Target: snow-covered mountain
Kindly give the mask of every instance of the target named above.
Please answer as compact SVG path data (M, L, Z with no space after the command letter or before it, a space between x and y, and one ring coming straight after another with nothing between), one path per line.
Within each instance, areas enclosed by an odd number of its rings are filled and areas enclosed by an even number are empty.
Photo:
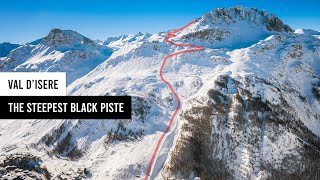
M145 40L151 36L151 34L147 33L142 33L140 32L136 34L124 35L119 36L115 37L110 37L106 39L108 40L102 41L101 40L100 44L104 45L116 50L119 49L125 45L129 43L135 42L139 41L140 42Z
M11 51L9 55L0 62L0 71L20 71L24 72L35 71L62 72L67 72L67 83L69 84L78 78L81 77L89 72L111 55L112 49L105 46L99 45L90 39L81 35L75 31L67 30L53 29L47 36L34 42L23 45Z
M198 176L202 179L293 179L315 179L319 177L320 151L320 39L308 34L295 33L276 16L253 8L234 7L214 10L198 18L196 23L179 33L171 40L177 43L191 43L204 46L204 51L186 53L170 58L163 71L166 80L170 82L180 98L182 103L179 113L159 150L149 179L194 179ZM127 37L115 38L104 44L110 47L114 43L117 50L106 60L91 71L68 86L68 95L133 95L133 115L131 120L52 120L0 121L0 146L3 155L19 152L28 152L40 158L46 168L39 169L35 172L48 172L53 177L71 179L77 178L88 179L141 179L145 176L148 164L158 140L166 128L177 101L158 75L164 56L183 49L165 42L164 38L168 33L163 32L131 40ZM55 47L56 41L47 41L50 47ZM67 38L57 38L62 45Z
M311 35L320 39L320 32L318 31L317 31L310 29L297 29L296 28L295 33L300 34L302 34Z
M310 29L297 29L296 28L295 33L300 34L315 35L320 35L320 32L318 31L317 31Z
M176 38L178 40L182 40L185 42L196 44L201 44L211 48L238 48L247 47L264 39L270 35L287 32L288 33L293 32L291 28L283 23L279 18L265 11L259 11L253 8L239 7L237 8L219 8L204 15L197 19L197 22L192 25L180 33Z

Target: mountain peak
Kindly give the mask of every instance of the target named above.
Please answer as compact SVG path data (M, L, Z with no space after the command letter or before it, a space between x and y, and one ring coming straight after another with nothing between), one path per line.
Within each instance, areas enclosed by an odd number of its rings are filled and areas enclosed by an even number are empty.
M82 35L75 31L69 30L63 30L56 28L55 28L51 30L49 34L45 37L43 42L49 45L57 46L60 45L69 45L88 44L93 44L94 42L94 41Z
M263 39L271 35L282 33L293 33L293 30L289 26L285 24L277 17L263 10L261 11L255 8L251 8L242 6L237 6L229 8L221 8L215 9L205 14L197 19L197 22L191 25L180 33L177 38L186 42L191 42L194 44L198 44L206 47L215 48L225 47L230 48L238 48L247 47L257 42L258 40Z
M236 23L240 21L247 21L256 24L265 26L267 30L271 31L280 32L293 32L293 30L287 25L282 22L279 18L272 14L270 14L266 11L265 10L259 11L258 9L254 8L247 7L241 6L234 6L236 7L226 8L221 8L215 9L201 17L199 19L200 22L210 24L215 24L215 25L224 23L229 24Z

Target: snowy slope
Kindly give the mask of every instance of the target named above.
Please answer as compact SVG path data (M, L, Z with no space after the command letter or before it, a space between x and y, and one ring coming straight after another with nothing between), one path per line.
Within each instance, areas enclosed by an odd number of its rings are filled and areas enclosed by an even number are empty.
M299 34L314 35L312 36L316 37L320 39L320 32L318 31L317 31L310 29L297 29L296 28L295 33Z
M105 45L116 50L120 48L129 43L140 41L140 42L144 40L145 40L151 36L152 35L148 33L144 33L138 32L140 33L127 35L123 35L116 37L111 37L107 38L107 40L100 42L100 44Z
M318 31L317 31L310 29L297 29L296 28L295 33L299 34L314 35L320 35L320 32Z
M276 142L272 142L273 134L279 128L271 126L269 132L264 132L267 136L258 149L248 149L252 143L249 139L236 140L227 144L222 144L209 151L216 152L217 158L226 164L226 168L229 172L234 171L234 177L251 177L262 176L266 172L260 171L262 164L277 163L281 164L282 160L287 158L287 153L298 158L304 155L297 153L302 149L296 150L303 145L297 140L304 136L311 136L313 140L304 139L309 143L317 142L317 137L319 133L319 102L315 97L312 90L319 80L319 40L311 36L291 34L292 30L281 22L278 18L265 12L259 12L255 9L238 7L230 9L219 9L199 18L197 23L178 35L186 42L196 43L208 47L204 52L197 52L175 58L165 71L165 76L174 86L183 101L182 113L203 105L198 102L206 104L208 100L207 92L211 89L219 89L215 82L219 76L226 74L228 79L233 79L239 83L237 86L230 84L230 87L222 89L222 93L232 98L238 93L245 99L249 96L238 92L246 90L254 97L259 97L265 102L270 102L269 106L275 108L280 104L284 111L293 116L298 125L289 128L283 131ZM121 49L112 55L109 59L87 75L69 86L70 94L75 95L83 95L104 92L124 92L131 95L147 92L155 91L155 100L165 101L169 98L167 94L168 90L164 88L158 76L158 68L165 54L178 50L179 48L169 47L162 41L164 34L160 33L149 37L149 43L133 43ZM193 173L200 176L202 172L193 172L190 168L185 173L173 171L175 165L177 169L184 169L181 161L176 164L173 157L166 162L166 168L158 178L166 177L167 172L173 176L181 173L183 178L192 177ZM228 30L229 34L226 38L216 42L217 37L213 34L184 40L183 37L188 37L204 29L212 29L212 27ZM226 128L211 134L221 142L228 136L234 136L235 140L239 138L238 134L230 133L230 128ZM249 124L245 125L253 130L246 135L264 137L259 129L266 129ZM240 142L242 146L224 154L222 149L234 146ZM293 128L303 129L307 127L305 134L291 134ZM226 17L231 16L232 21L226 23L223 17L215 15L226 11ZM211 117L214 128L219 122L220 118ZM257 121L258 117L248 118L244 115L243 120ZM288 139L294 143L281 147ZM271 115L284 122L281 115ZM237 110L230 109L230 119L233 115ZM236 156L241 159L234 161L231 156ZM221 46L225 49L212 49ZM248 37L248 28L252 34ZM263 152L265 156L256 156ZM111 84L112 89L104 84ZM181 137L183 133L190 134L190 132L181 132ZM279 168L278 165L273 165L275 169ZM183 123L187 121L179 117ZM238 166L244 167L239 171ZM276 150L280 153L271 153ZM276 22L271 25L267 23ZM179 149L179 145L174 148ZM247 47L239 48L246 45ZM237 132L236 128L232 129Z
M252 8L235 7L214 10L198 18L198 22L181 32L173 41L192 43L205 46L206 50L180 55L170 59L164 69L164 76L173 86L182 101L182 106L171 130L172 136L162 145L152 177L158 179L174 178L179 179L192 179L199 177L206 179L230 178L237 179L285 178L294 177L314 178L314 170L319 168L319 159L313 155L319 153L320 147L319 139L320 131L320 40L311 35L294 33L275 16ZM0 122L1 147L3 155L18 152L30 152L42 158L48 170L53 177L62 176L73 177L77 175L77 168L89 170L91 175L83 178L94 179L142 179L146 172L148 164L156 144L166 126L175 107L176 101L159 76L159 69L164 57L170 53L182 50L163 41L167 33L159 33L139 39L130 40L125 37L112 39L106 45L117 49L110 57L91 71L68 86L68 95L133 95L133 118L129 120L52 120L4 121Z
M197 19L198 22L192 25L180 33L181 34L175 38L178 40L183 40L186 42L191 42L194 44L201 44L211 48L233 48L231 49L246 47L259 41L273 34L282 33L286 32L291 34L292 29L275 16L265 11L258 11L257 9L238 6L233 8L219 8L204 15Z
M111 49L97 44L93 41L81 35L74 31L68 30L54 29L44 38L21 46L13 50L4 60L0 62L0 71L17 71L28 72L28 71L67 72L67 83L69 84L79 77L83 76L109 57L112 52Z

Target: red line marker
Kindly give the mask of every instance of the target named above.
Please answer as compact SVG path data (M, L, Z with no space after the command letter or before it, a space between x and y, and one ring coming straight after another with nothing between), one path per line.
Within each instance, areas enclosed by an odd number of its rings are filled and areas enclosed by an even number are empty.
M181 28L173 30L168 32L168 35L163 40L169 43L170 43L175 46L192 47L193 47L193 49L189 49L183 50L167 55L164 59L161 65L160 70L160 76L162 80L169 88L177 100L178 103L174 112L171 118L167 127L161 136L157 143L156 147L154 151L151 159L149 163L148 167L144 180L147 180L155 159L155 157L159 149L160 145L164 138L166 134L170 129L174 119L180 107L181 103L180 99L177 94L174 90L171 85L163 76L163 69L165 65L167 60L172 57L177 55L189 52L193 52L202 50L206 49L202 46L198 46L193 44L178 44L170 40L170 38L172 38L176 36L175 32L176 33L179 32L185 29L196 22L198 21L194 20Z

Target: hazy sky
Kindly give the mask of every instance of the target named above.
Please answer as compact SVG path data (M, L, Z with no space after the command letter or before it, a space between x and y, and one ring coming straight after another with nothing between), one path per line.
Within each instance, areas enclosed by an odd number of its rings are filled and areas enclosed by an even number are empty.
M47 35L51 28L57 28L75 30L88 37L94 39L105 39L109 36L117 36L122 34L126 34L142 32L148 32L153 33L179 27L213 9L219 7L229 7L237 5L241 5L265 10L276 15L293 28L308 28L320 30L320 0L238 0L164 0L160 1L150 0L52 0L0 0L0 42L24 43L32 41Z

